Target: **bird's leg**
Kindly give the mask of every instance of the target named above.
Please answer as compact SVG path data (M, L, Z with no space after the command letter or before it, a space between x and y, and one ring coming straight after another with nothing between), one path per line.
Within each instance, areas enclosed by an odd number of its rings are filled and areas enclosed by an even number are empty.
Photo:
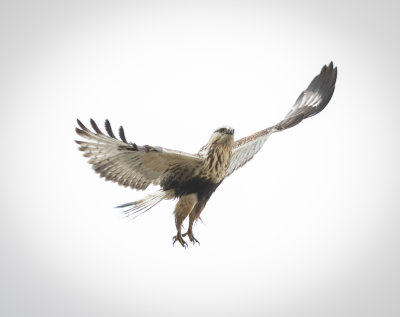
M188 231L182 235L184 236L188 236L190 240L193 244L198 243L200 246L200 242L195 238L194 239L193 230L193 226L194 222L198 220L200 217L200 215L205 206L205 203L200 203L200 202L196 204L193 209L189 216L189 224Z
M181 231L182 223L184 219L178 218L180 219L176 219L177 234L173 237L173 246L177 240L185 249L187 247L187 243L186 242L182 237Z
M175 221L177 230L177 234L173 238L173 243L174 245L177 240L184 247L186 248L187 244L183 239L181 232L182 224L186 217L190 214L193 209L194 206L197 202L197 195L195 194L189 194L191 195L182 196L179 200L177 204L174 212L175 216Z
M200 243L195 237L194 239L193 230L193 226L194 222L196 219L196 215L194 211L194 209L191 214L189 216L189 224L188 231L182 235L183 237L187 235L192 243L194 244L197 243L200 245Z

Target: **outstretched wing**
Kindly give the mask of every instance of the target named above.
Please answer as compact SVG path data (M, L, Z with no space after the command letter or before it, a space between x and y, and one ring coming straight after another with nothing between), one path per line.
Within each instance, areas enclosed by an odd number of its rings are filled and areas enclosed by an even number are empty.
M100 174L100 176L124 186L142 190L146 189L151 184L158 185L164 174L170 167L178 165L189 170L197 168L201 160L199 156L193 155L186 153L147 145L139 146L126 140L124 131L122 125L119 130L119 135L121 140L117 139L113 132L109 121L105 120L105 128L108 135L104 134L98 127L94 120L91 119L90 122L94 131L92 132L78 120L77 121L79 128L76 128L76 133L89 141L74 141L80 145L79 150L83 151L85 157L90 157L89 161L96 173Z
M257 152L261 149L265 142L272 133L290 128L298 124L304 119L315 115L322 111L329 102L334 92L337 75L337 69L332 62L328 66L324 66L319 74L312 80L307 89L302 92L289 112L282 121L273 126L255 133L249 136L236 141L233 146L233 150L231 160L227 172L227 177L229 175L252 159Z

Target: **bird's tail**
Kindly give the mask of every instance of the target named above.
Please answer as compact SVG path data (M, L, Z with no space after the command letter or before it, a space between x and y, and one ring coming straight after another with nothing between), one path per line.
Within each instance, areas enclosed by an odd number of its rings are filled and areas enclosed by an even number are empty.
M142 199L132 202L117 206L114 208L122 208L131 207L121 212L128 218L133 219L144 213L156 205L163 200L169 198L168 193L161 190L159 190L146 196Z

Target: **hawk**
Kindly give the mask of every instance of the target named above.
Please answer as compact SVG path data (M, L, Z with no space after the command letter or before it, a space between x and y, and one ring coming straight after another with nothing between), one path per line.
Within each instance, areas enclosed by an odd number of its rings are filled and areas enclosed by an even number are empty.
M307 89L302 92L287 115L277 124L235 141L234 136L234 129L228 126L221 127L214 131L206 145L202 147L198 153L192 154L156 146L145 145L141 146L127 141L123 127L119 127L119 140L115 135L108 120L105 121L106 135L100 130L94 120L90 120L93 131L89 129L78 120L77 134L86 140L75 141L79 146L79 150L83 151L93 168L100 176L124 186L139 190L144 190L150 185L157 185L160 189L139 200L118 206L122 208L129 208L123 212L128 217L135 217L153 207L165 199L178 199L174 212L177 232L173 239L173 244L178 241L183 247L187 246L185 235L194 244L200 242L193 236L193 224L197 221L211 196L224 179L251 160L262 147L271 134L290 128L298 124L304 119L315 115L322 111L328 104L334 92L337 73L337 69L332 63L324 66L319 74L312 80ZM182 223L189 216L189 223L187 232L182 234Z

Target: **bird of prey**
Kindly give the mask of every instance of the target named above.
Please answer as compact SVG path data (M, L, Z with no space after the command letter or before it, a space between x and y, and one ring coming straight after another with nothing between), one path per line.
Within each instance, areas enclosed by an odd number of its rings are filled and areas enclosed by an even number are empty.
M200 217L202 211L213 193L225 178L252 159L256 153L260 150L269 136L273 133L293 127L304 119L315 115L324 109L333 95L337 74L337 68L332 63L324 66L319 74L312 80L307 89L302 92L287 115L277 124L235 141L233 128L226 126L216 129L207 142L196 155L157 146L145 145L141 146L127 141L122 125L119 130L119 140L115 135L108 120L104 121L107 134L103 133L92 119L90 121L93 131L90 130L77 119L78 126L76 133L88 141L77 141L79 148L89 160L95 172L106 179L137 190L143 190L152 184L161 188L140 200L122 205L117 207L128 208L124 212L127 217L133 217L146 211L165 199L178 199L174 212L177 232L173 239L173 245L177 241L184 247L188 246L184 239L186 235L193 244L199 243L193 234L193 225ZM183 221L189 216L189 222L187 233L181 233Z

